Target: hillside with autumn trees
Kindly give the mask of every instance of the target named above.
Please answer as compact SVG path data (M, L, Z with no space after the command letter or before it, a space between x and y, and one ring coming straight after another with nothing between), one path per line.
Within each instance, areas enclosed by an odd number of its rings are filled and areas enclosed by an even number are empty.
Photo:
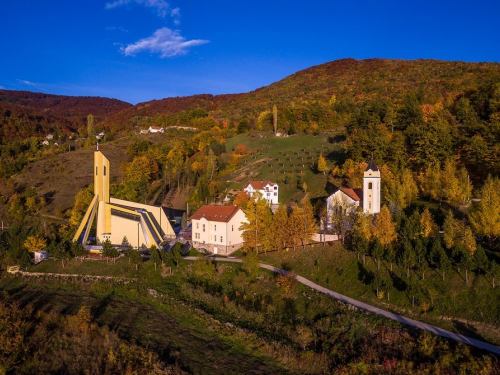
M49 133L57 132L62 133L77 132L79 128L86 127L87 118L89 114L94 116L97 121L103 121L107 117L131 106L130 104L114 99L98 97L78 97L19 91L0 90L0 144L22 139L32 136L43 137Z

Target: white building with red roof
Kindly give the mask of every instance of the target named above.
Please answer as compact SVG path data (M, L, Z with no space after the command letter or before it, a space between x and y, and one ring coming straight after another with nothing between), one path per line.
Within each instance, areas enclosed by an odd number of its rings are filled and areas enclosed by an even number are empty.
M249 181L245 186L243 190L252 198L256 191L260 192L263 198L270 204L278 204L279 190L278 184L270 181Z
M164 132L164 128L163 127L151 126L150 126L148 130L150 134L151 133L162 133Z
M349 211L354 212L358 207L362 207L364 214L376 214L380 212L381 190L381 178L380 171L372 158L370 163L364 172L363 183L363 189L342 188L327 198L327 210L329 220L337 209L341 209L345 212Z
M214 206L204 205L197 210L191 217L192 237L192 243L194 248L203 248L214 254L227 255L241 248L243 245L242 231L239 229L242 223L247 222L245 214L238 206Z

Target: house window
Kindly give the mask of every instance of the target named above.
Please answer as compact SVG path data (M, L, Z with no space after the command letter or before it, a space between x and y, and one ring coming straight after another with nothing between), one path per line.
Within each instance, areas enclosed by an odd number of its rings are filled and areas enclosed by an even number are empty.
M223 243L223 236L220 237L220 242Z
M216 231L216 225L214 225L214 231Z
M371 211L372 206L371 208L371 202L369 202L369 208Z
M104 168L103 173L104 171L104 176L106 176L106 166L102 167Z
M199 229L199 223L196 223L196 229Z
M275 185L274 190L277 190L279 188L276 186Z
M232 225L231 228L232 231L234 231L234 225Z
M372 188L372 182L369 182L368 187L369 190L373 189Z
M274 196L277 196L277 192L276 193L275 191Z
M98 175L98 167L96 165L96 175Z
M203 232L205 232L205 224L203 224Z

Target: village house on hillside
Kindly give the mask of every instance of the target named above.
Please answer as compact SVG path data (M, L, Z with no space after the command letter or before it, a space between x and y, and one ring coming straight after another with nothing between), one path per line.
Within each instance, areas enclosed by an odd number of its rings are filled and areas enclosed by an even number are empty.
M227 255L241 248L243 245L242 231L239 229L242 223L247 222L244 212L237 206L214 206L204 205L197 210L191 217L192 239L192 243L194 248L198 249L202 248L214 254Z
M270 181L249 181L246 185L243 190L251 197L253 197L254 193L258 191L266 201L270 204L278 204L279 190L278 184Z
M357 207L362 207L365 214L376 214L380 212L381 188L381 180L380 171L372 158L370 163L364 172L363 183L363 189L358 189L342 188L327 198L327 210L328 218L331 218L336 209L341 209L345 211L349 210L353 213Z
M150 126L148 130L150 134L151 133L164 133L164 129L163 127L151 126Z

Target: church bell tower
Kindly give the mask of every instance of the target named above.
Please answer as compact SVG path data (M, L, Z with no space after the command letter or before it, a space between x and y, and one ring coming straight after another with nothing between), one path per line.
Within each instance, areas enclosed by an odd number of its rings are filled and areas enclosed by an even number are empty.
M363 212L366 214L376 214L380 212L381 190L381 178L380 171L374 161L373 155L370 163L364 173L363 184Z

